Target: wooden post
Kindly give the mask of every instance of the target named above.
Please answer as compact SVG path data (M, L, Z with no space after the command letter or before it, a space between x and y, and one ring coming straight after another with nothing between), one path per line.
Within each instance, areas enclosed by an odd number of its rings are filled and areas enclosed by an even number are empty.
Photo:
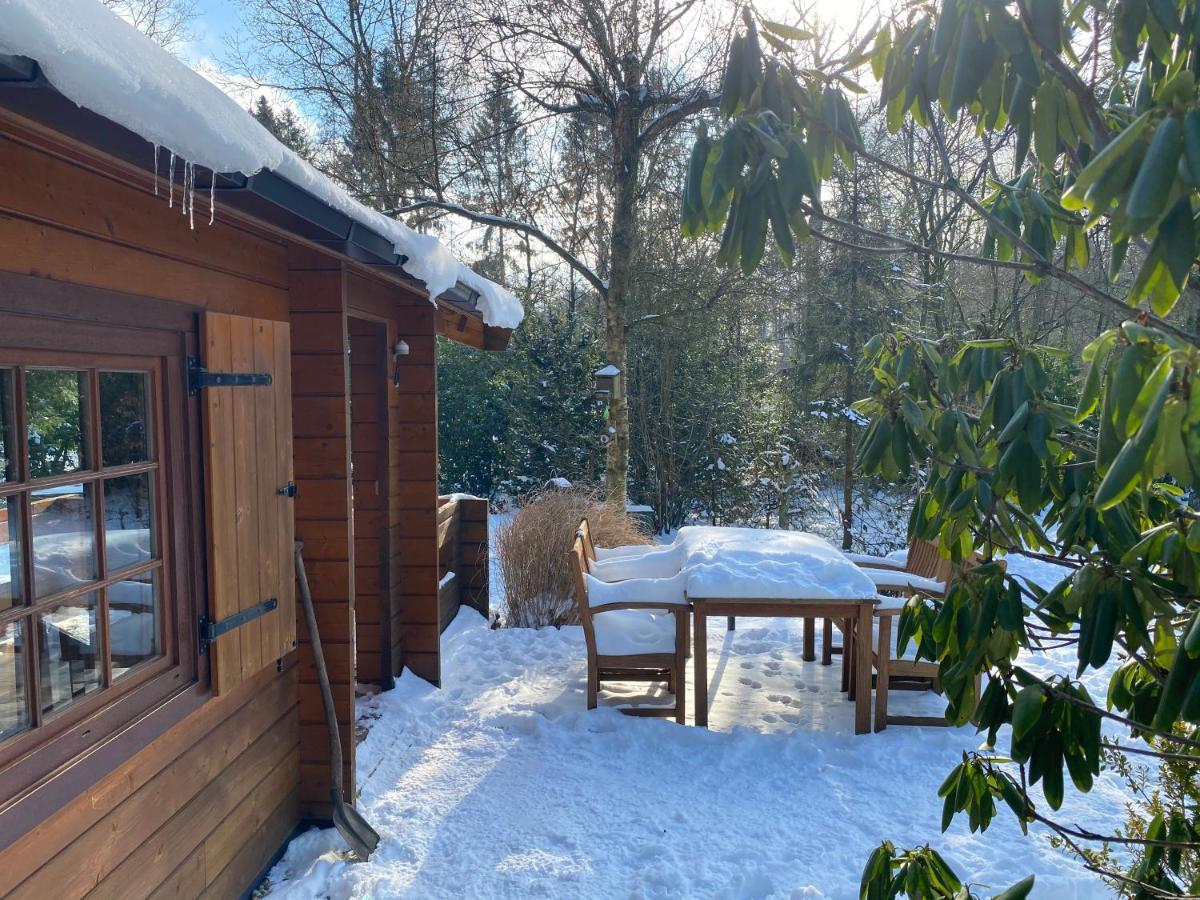
M879 622L878 646L874 724L874 730L878 732L887 729L887 715L891 642L892 617L888 615L882 615Z
M405 339L411 350L396 360L400 386L389 388L390 403L391 473L393 491L390 530L396 545L392 565L394 598L393 611L394 666L402 665L436 685L441 684L437 544L437 447L436 356L437 312L427 298L416 295L391 294L389 301L395 311L396 339Z
M695 726L707 728L708 724L707 646L707 614L705 601L697 600L693 602L694 618L694 652L693 656L695 705Z
M460 602L476 610L486 618L489 616L489 558L488 501L483 498L464 498L459 501L459 560Z
M854 679L856 683L855 712L855 734L869 733L871 729L871 685L872 651L871 645L873 608L873 603L859 603L858 607L854 665Z
M848 694L850 690L850 668L853 655L853 642L852 637L853 619L846 618L842 620L842 644L841 691Z

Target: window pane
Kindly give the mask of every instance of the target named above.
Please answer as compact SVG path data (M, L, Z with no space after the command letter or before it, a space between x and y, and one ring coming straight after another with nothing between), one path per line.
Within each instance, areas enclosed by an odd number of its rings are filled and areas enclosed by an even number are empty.
M15 439L16 433L14 379L12 369L0 369L0 482L18 480L16 469L16 449Z
M92 581L97 577L94 526L93 484L75 484L30 492L30 501L32 509L32 543L35 595L40 598Z
M109 572L145 562L154 557L152 533L152 490L150 472L108 479L104 484L104 509L106 558Z
M67 705L75 699L100 688L103 664L100 654L99 634L97 624L97 595L91 592L38 617L38 641L42 711L48 714Z
M20 499L16 494L0 499L0 610L8 609L20 602L23 596L22 583L21 528Z
M88 396L88 372L42 369L27 369L26 374L27 424L30 474L33 479L90 468L91 462L87 444Z
M25 653L23 635L23 622L19 620L0 627L0 741L28 727L28 711L25 694Z
M109 637L114 680L135 665L160 655L159 626L159 570L154 570L108 587Z
M147 373L100 372L99 379L103 466L109 467L150 460L148 401L148 377Z

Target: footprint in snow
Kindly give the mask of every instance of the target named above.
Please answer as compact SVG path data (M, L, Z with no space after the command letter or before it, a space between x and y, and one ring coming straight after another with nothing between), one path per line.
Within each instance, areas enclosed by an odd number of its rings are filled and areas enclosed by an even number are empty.
M739 664L742 669L750 669L754 668L754 664L749 661L744 661Z
M744 677L739 679L739 681L742 685L750 687L754 689L759 689L763 686L760 682Z

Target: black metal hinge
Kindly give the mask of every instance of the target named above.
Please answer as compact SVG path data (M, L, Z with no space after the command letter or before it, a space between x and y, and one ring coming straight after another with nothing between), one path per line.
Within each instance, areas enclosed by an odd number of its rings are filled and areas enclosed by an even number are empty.
M200 655L206 653L213 641L220 636L265 614L277 608L278 604L277 598L270 598L260 603L243 610L220 621L215 621L209 618L207 614L200 614L198 621L198 647Z
M189 395L194 396L198 395L201 389L213 387L266 386L272 385L272 376L268 373L237 373L211 372L203 368L198 357L190 356L188 360L188 373Z

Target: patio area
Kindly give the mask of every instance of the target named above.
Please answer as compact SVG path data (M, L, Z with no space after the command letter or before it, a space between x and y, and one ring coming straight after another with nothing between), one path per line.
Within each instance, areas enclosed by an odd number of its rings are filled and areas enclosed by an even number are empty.
M406 673L392 692L360 701L360 725L370 730L359 749L360 808L384 836L369 864L346 863L335 831L313 831L297 839L271 874L272 897L637 897L855 897L866 856L885 837L909 846L929 842L981 890L1002 888L1030 871L1037 874L1036 897L1077 898L1106 896L1102 885L1036 832L1026 839L1003 809L992 825L986 845L959 821L943 836L937 787L963 751L979 747L980 737L968 729L893 727L877 734L853 735L853 706L839 690L839 667L800 661L801 620L739 619L736 631L727 633L724 621L710 623L708 649L711 706L710 731L622 715L611 708L586 712L583 629L490 629L480 615L464 609L444 637L444 688L440 691ZM1123 821L1123 793L1116 779L1105 773L1083 806L1070 794L1063 815L1115 828ZM893 698L898 711L937 715L943 702L933 694L900 692ZM1071 649L1024 660L1039 669L1072 667ZM620 692L606 692L601 706L620 701Z

